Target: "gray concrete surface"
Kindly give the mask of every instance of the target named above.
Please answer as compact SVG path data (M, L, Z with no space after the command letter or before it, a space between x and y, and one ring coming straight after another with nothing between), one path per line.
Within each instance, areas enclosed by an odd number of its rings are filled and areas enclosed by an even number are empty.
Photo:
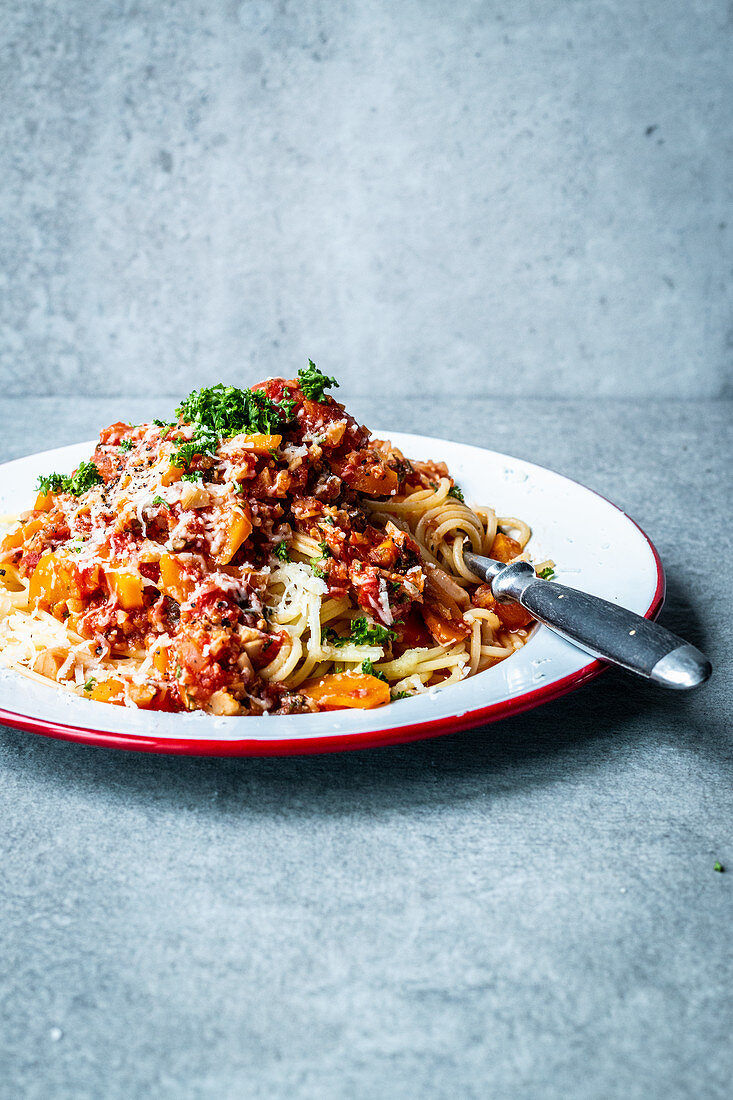
M376 397L353 402L363 419L494 446L552 466L591 485L625 507L654 538L668 569L669 597L662 621L708 649L717 669L713 680L695 696L671 696L611 672L576 694L513 720L407 747L324 757L226 762L133 755L66 744L11 730L0 730L0 1096L10 1098L220 1098L592 1100L718 1100L729 1097L733 1067L730 933L733 916L733 742L730 726L730 403L553 401L407 398L386 418ZM30 399L6 400L0 413L0 458L86 438L121 411L133 417L169 410L168 400Z
M440 394L447 370L453 388L486 395L500 388L514 394L715 396L730 391L731 14L724 0L399 0L277 0L5 0L0 6L0 219L0 387L4 393L160 393L227 378L275 375L310 356L363 395L375 385L395 397L411 379Z

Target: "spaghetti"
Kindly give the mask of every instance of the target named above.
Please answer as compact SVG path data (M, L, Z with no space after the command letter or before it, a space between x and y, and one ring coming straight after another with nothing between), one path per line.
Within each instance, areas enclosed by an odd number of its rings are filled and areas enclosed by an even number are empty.
M40 479L34 507L18 516L0 545L0 650L4 663L31 677L97 701L164 711L198 710L224 715L290 714L347 707L369 708L462 680L506 658L525 643L532 620L520 606L496 604L488 585L478 583L463 561L463 545L506 562L524 557L531 530L521 520L467 505L443 462L410 461L388 442L373 439L326 390L338 384L310 364L295 380L271 379L247 390L219 385L193 393L179 405L175 421L133 425L117 422L102 432L94 454L71 475L54 473Z

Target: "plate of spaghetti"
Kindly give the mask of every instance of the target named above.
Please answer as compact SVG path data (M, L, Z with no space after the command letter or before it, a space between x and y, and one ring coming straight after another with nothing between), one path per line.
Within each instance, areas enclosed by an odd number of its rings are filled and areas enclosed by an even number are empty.
M411 740L506 717L574 688L599 672L602 665L538 624L517 604L500 604L463 563L464 546L504 561L530 560L539 571L653 617L662 605L664 582L659 558L647 537L623 512L593 492L560 475L509 456L452 442L364 428L329 391L339 385L310 362L294 379L273 378L245 389L221 384L192 392L180 402L171 420L132 425L120 421L102 430L98 440L5 463L0 488L0 721L34 732L109 746L153 751L227 755L285 754L373 746Z

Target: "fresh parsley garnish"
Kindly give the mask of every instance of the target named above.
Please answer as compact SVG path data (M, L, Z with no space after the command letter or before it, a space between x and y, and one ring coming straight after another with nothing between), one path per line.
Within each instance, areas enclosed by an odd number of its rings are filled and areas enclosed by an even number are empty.
M555 576L555 572L553 566L547 566L539 572L538 575L541 579L551 579Z
M714 871L721 873L724 873L725 869L723 865L718 861L714 864Z
M119 445L119 449L124 452L128 452L132 449L134 445L132 440L128 438L121 440Z
M396 638L396 633L379 624L369 622L366 617L362 616L352 621L351 626L351 640L356 644L375 645L384 646L390 640Z
M189 471L181 475L181 480L189 482L201 482L203 479L203 472L198 470L194 471Z
M286 396L277 403L261 390L242 389L221 384L191 392L175 410L182 422L194 425L193 440L180 443L171 456L172 464L187 469L196 454L213 454L222 439L243 433L273 435L291 423L295 399Z
M97 682L96 678L91 677L84 684L82 689L86 692L91 692L92 688Z
M372 660L366 657L361 664L361 671L365 674L370 675L386 683L388 678L380 671L374 668Z
M272 553L283 562L290 562L290 553L288 543L284 540L277 544Z
M465 503L463 493L461 489L458 485L453 485L448 492L448 496L452 497L458 500L463 503Z
M318 563L324 560L322 559L310 559L310 565L315 576L321 579L325 579L327 576L327 570Z
M37 489L44 494L66 492L75 496L79 496L95 485L103 483L103 478L93 461L81 463L75 472L71 475L66 475L55 473L44 476L38 476Z
M343 646L351 643L359 645L370 645L385 646L390 639L396 638L396 633L379 624L370 623L364 615L351 621L350 632L349 636L339 636L333 628L326 628L322 633L322 641L326 641L337 647Z
M157 495L152 498L152 504L161 506L165 507L169 512L171 509L170 505L161 495Z
M316 402L322 402L324 397L324 391L328 388L334 387L338 388L339 384L335 378L324 375L310 358L308 368L299 370L298 375L298 382L301 390L305 397Z
M404 691L394 692L391 695L391 700L394 701L410 697L410 692L402 690Z

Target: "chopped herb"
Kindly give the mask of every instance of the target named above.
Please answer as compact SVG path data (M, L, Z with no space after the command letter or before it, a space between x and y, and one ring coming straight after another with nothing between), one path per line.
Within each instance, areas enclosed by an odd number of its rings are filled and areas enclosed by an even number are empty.
M86 692L91 692L92 688L97 682L96 678L91 677L84 683L83 690Z
M272 553L283 562L287 562L291 561L289 547L287 542L284 540L277 544Z
M304 370L298 370L298 382L301 390L305 397L316 402L322 402L325 389L333 387L339 388L339 384L335 378L324 375L316 366L314 362L308 359L309 366Z
M448 492L448 496L452 497L458 500L463 503L465 503L463 493L461 489L458 485L453 485Z
M103 483L103 479L98 469L94 463L90 461L81 463L75 472L71 476L55 473L45 476L38 476L37 489L44 494L66 492L76 496L80 495L95 485Z
M390 640L396 638L396 633L379 624L371 623L363 616L351 621L351 640L356 644L367 644L383 646Z
M350 632L349 636L340 636L331 628L326 628L322 633L322 641L327 641L337 647L352 643L359 645L374 645L383 646L391 639L396 637L396 633L379 624L370 623L364 615L351 621Z
M314 559L310 559L310 565L315 576L321 579L325 579L327 575L327 570L318 563L324 559Z
M380 671L374 668L372 660L367 658L362 661L361 670L364 674L370 675L386 683L387 681L386 676Z
M188 482L202 482L203 478L203 472L199 470L187 472L181 475L181 480Z
M330 557L332 556L331 551L328 545L325 541L326 540L322 540L318 543L322 558Z
M261 390L241 389L220 384L191 393L175 410L182 422L192 424L195 430L192 441L180 443L171 457L172 464L187 468L196 454L213 454L222 439L243 433L272 435L292 421L292 412L296 402L294 398L283 398L278 402L274 401Z
M152 504L161 506L165 507L169 512L171 509L170 505L161 495L157 495L152 498Z
M174 673L175 678L180 679L182 673L182 669L181 664L177 662L175 666Z
M725 873L725 869L724 867L720 862L716 861L714 865L714 871L721 873Z
M551 579L555 576L555 572L553 566L547 566L539 572L538 577L545 579Z
M323 521L325 523L331 526L334 526L335 524L334 518L330 516L326 516Z
M391 695L391 700L394 701L410 697L411 693L403 690L404 691L394 692Z
M121 440L119 445L119 449L124 452L128 452L132 449L134 445L132 440L128 438Z
M155 418L152 422L155 426L162 428L166 428L174 426L175 422L173 421L170 422Z

